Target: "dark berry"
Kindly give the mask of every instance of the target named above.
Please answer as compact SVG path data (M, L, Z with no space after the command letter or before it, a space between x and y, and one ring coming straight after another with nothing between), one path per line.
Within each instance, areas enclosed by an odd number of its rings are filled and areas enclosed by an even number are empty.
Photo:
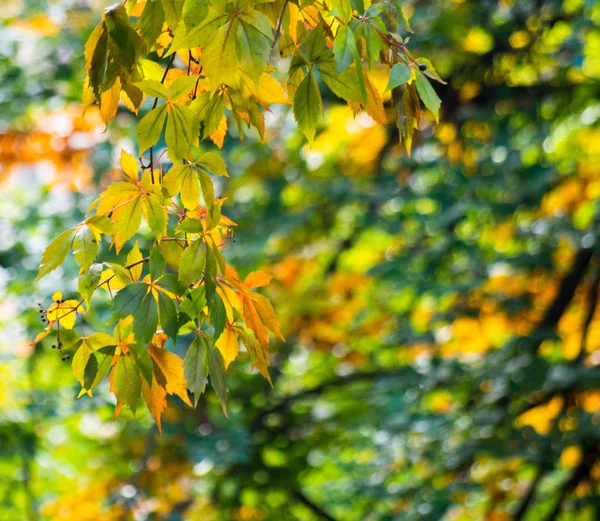
M54 301L58 304L60 303L60 300L58 300Z
M62 348L62 344L60 341L58 344L59 349L61 346Z
M40 308L39 313L43 313L43 310L41 309Z
M56 349L56 345L54 344L52 344L51 347L52 349Z
M425 64L420 64L419 66L419 70L423 72L424 71L428 68L427 67Z
M69 356L68 354L64 356L65 360L69 360L70 358L70 354Z
M66 356L62 356L62 361L66 361L67 360L67 356L65 355Z

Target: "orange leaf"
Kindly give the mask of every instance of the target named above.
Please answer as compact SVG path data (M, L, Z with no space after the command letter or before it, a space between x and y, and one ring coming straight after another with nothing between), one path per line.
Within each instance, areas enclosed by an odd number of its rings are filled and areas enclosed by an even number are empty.
M257 339L266 350L269 341L267 331L261 321L252 301L243 295L243 313L246 324L254 333Z
M155 376L153 375L151 388L149 384L142 378L142 396L150 412L154 418L159 432L162 434L161 416L167 405L166 397L167 393L166 389L158 384Z
M267 298L258 294L253 294L254 305L262 320L263 324L277 336L280 340L285 341L285 339L280 329L280 326L273 307Z
M243 283L249 288L254 288L261 287L265 286L269 284L273 276L267 274L263 272L258 271L256 272L252 272L248 274Z

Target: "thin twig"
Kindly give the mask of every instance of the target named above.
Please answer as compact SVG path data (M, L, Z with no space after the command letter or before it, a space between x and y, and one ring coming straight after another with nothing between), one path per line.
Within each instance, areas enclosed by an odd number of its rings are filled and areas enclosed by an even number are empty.
M281 34L283 20L287 6L288 6L289 0L285 0L285 1L282 8L281 14L280 14L274 38L271 48L271 50L273 50L275 46L277 41Z

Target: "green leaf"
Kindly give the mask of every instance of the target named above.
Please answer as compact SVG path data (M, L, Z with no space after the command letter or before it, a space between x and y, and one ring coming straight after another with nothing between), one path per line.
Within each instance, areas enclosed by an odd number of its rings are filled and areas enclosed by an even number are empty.
M185 0L183 7L182 15L185 26L188 30L192 29L201 24L206 19L208 12L208 0Z
M143 283L133 283L125 287L118 292L112 302L113 316L117 318L125 318L131 315L135 315L148 291L148 286Z
M86 364L84 371L83 378L82 387L86 389L91 389L96 379L99 367L98 361L94 353L92 353L89 358Z
M63 263L68 252L71 246L76 229L72 228L63 232L47 246L42 256L38 274L36 281L40 279L57 268Z
M191 145L197 137L197 120L195 114L187 107L183 105L170 104L170 109L169 116L167 121L165 137L168 149L168 154L169 158L173 163L177 163L183 159Z
M207 232L213 229L219 224L221 217L221 204L213 204L209 209L206 218Z
M198 318L206 305L205 286L200 286L195 288L189 292L185 299L183 299L180 306L180 310L184 313L191 319Z
M220 27L215 36L208 41L203 51L203 66L210 81L212 91L214 91L223 83L228 84L232 84L239 65L236 56L236 39L237 21L233 20Z
M187 164L181 164L172 167L162 180L164 186L172 197L181 192L181 199L183 204L186 209L195 209L199 203L200 197L200 188L196 173L191 165Z
M81 269L78 281L78 291L84 299L88 310L90 306L91 297L97 286L100 280L103 269L103 264L93 264L86 270Z
M196 407L200 396L204 393L208 379L209 366L208 365L208 356L210 348L203 336L197 335L190 345L186 353L184 360L184 377L186 381L188 389L194 394L194 407Z
M127 285L131 283L132 279L130 273L124 267L119 264L107 262L103 264L108 267L114 274L116 279L122 284Z
M164 208L157 195L150 194L145 197L145 214L147 222L157 241L159 241L163 238L167 224L167 219Z
M206 257L206 246L203 240L197 240L190 243L190 244L182 253L180 261L178 279L183 285L188 286L197 281L205 267Z
M213 183L209 175L205 171L198 170L198 177L202 188L202 192L203 198L207 206L211 207L214 203L215 196Z
M202 154L201 154L195 162L195 164L205 169L209 172L218 176L229 177L226 164L222 156L215 152L207 152Z
M175 344L179 327L178 326L178 322L177 311L172 299L162 292L158 292L159 315L160 325L164 331L173 342Z
M390 90L404 84L411 79L412 75L412 69L406 64L395 64L390 71L390 74L388 84L386 88L386 91Z
M439 122L439 110L441 103L440 99L426 77L420 72L416 71L416 86L419 96L425 105L434 115L436 122Z
M206 300L209 307L211 306L216 292L216 279L218 271L216 258L212 248L206 248L206 260L204 281L206 297Z
M421 71L423 74L443 84L447 84L439 75L433 65L428 59L424 58L416 58L416 62L426 67L424 71Z
M236 50L237 58L240 68L245 72L257 83L261 73L265 70L268 60L271 48L271 42L272 32L268 20L265 15L257 11L253 10L251 15L243 15L239 17L239 23L237 28L236 41Z
M340 74L344 70L355 60L356 44L354 36L351 29L344 25L340 25L334 43L334 51L336 66L336 74Z
M177 78L173 81L169 90L170 99L174 100L182 97L187 95L194 89L199 77L192 75L191 76L185 75Z
M135 85L146 94L150 96L156 97L167 101L168 95L167 91L164 85L160 82L156 80L148 79L135 83ZM156 1L151 3L157 3Z
M91 58L88 70L89 83L97 99L99 98L102 92L110 87L106 85L106 80L109 56L109 51L108 32L104 23L99 24L90 38L90 42L94 38L96 42Z
M203 132L203 139L208 137L217 130L224 113L224 108L225 108L223 96L217 93L212 96L210 92L206 92L201 95L190 105L190 109L196 113L199 120L203 122L204 127Z
M177 227L177 231L187 233L201 233L203 230L202 222L198 219L192 218L187 218L181 222Z
M141 119L137 127L136 135L140 146L140 154L144 153L149 148L157 143L160 138L161 134L167 114L166 111L166 105L164 104L153 109Z
M137 342L144 344L146 344L150 342L156 332L158 323L158 307L156 301L151 293L147 293L143 298L137 310L133 316L133 331Z
M98 366L95 378L91 385L93 387L99 385L109 372L113 362L114 355L116 348L115 346L107 346L96 351L95 356L97 360Z
M323 28L320 24L308 32L305 45L308 58L310 63L315 63L319 61L322 55L324 55L329 51L326 44L326 36Z
M153 370L152 360L148 349L146 345L138 344L128 344L127 346L128 350L132 356L134 364L142 376L150 386L152 384Z
M323 111L322 102L316 79L312 71L307 74L298 87L294 97L293 110L294 116L300 129L311 143L314 138L318 122L321 120Z
M226 384L225 375L224 360L218 348L212 347L209 350L208 362L211 385L219 398L221 405L226 416L227 416L227 399L228 389Z
M141 16L140 23L140 28L142 36L148 48L152 48L160 34L165 20L165 14L161 1L147 1Z
M227 315L225 306L219 293L215 293L215 297L212 301L209 310L210 318L210 322L214 329L213 337L215 341L219 338L225 327Z
M163 275L166 268L166 262L162 253L157 244L152 249L150 254L150 258L149 267L151 280L155 281L159 279Z
M347 101L359 103L363 100L358 76L356 70L348 69L344 70L341 74L337 74L335 68L335 63L332 59L321 61L317 66L322 79L331 91L337 96Z
M187 288L184 287L179 283L175 274L170 273L163 276L157 283L158 286L175 295L180 296L184 294Z
M87 220L87 224L103 234L108 235L113 235L115 230L114 229L114 224L107 216L103 215L97 215Z
M182 0L161 0L164 11L167 24L172 32L176 29L182 16L183 2ZM151 0L157 3L159 0Z
M135 415L141 392L141 378L139 372L131 358L122 354L118 359L117 363L114 369L114 374L111 376L112 382L118 402L130 407Z
M80 265L82 270L87 270L88 268L94 261L99 247L95 236L93 232L87 224L82 224L77 227L73 242L73 253L75 258Z

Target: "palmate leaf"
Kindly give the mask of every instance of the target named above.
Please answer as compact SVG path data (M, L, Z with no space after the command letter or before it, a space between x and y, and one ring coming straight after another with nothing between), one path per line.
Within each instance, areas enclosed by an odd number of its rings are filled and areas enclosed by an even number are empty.
M337 96L345 100L356 114L363 109L379 124L388 121L376 78L368 69L377 61L391 68L389 84L401 137L410 152L412 135L421 117L420 99L438 117L439 99L423 75L440 80L430 62L420 58L416 62L428 68L416 74L416 68L397 63L407 58L389 39L406 45L405 39L392 33L403 18L399 1L387 0L366 6L352 0L314 3L210 2L206 0L148 0L141 11L130 2L109 7L84 48L87 76L84 94L87 106L96 98L105 123L116 115L122 100L135 114L146 95L152 109L140 119L136 132L139 143L138 153L122 153L120 162L125 182L114 182L89 209L97 214L54 240L43 255L40 278L62 264L71 245L80 268L79 291L88 308L95 289L105 287L113 298L113 318L119 319L114 338L104 342L119 342L119 349L86 345L77 358L77 377L87 393L115 362L110 380L118 401L117 414L125 404L135 410L141 393L160 430L167 394L177 394L188 404L185 377L196 403L209 378L225 410L226 400L225 370L238 355L240 342L245 345L254 365L268 380L269 336L284 337L269 299L251 290L269 283L270 276L253 272L242 282L232 272L220 250L233 224L221 212L222 200L216 200L212 176L229 176L221 155L212 151L198 155L199 138L210 139L221 148L232 119L242 138L245 125L256 128L261 139L265 138L265 113L275 104L292 102L292 111L301 132L312 141L324 112L317 77ZM96 263L101 234L112 235L117 256L137 232L144 217L157 245L142 254L137 241L124 262ZM280 50L292 57L286 92L274 77L268 60L279 20ZM163 348L168 339L175 343L181 326L183 331L198 331L184 361ZM67 306L50 312L66 332L75 322L75 313L59 317ZM136 159L161 141L163 132L168 154ZM169 228L167 212L179 215L177 225ZM165 156L174 165L164 175ZM179 195L184 208L168 200ZM144 276L143 265L149 260L149 273ZM69 306L79 305L77 300L68 300ZM212 341L202 328L214 333ZM354 11L362 17L353 22ZM164 273L177 266L177 273ZM131 376L131 387L123 378Z

